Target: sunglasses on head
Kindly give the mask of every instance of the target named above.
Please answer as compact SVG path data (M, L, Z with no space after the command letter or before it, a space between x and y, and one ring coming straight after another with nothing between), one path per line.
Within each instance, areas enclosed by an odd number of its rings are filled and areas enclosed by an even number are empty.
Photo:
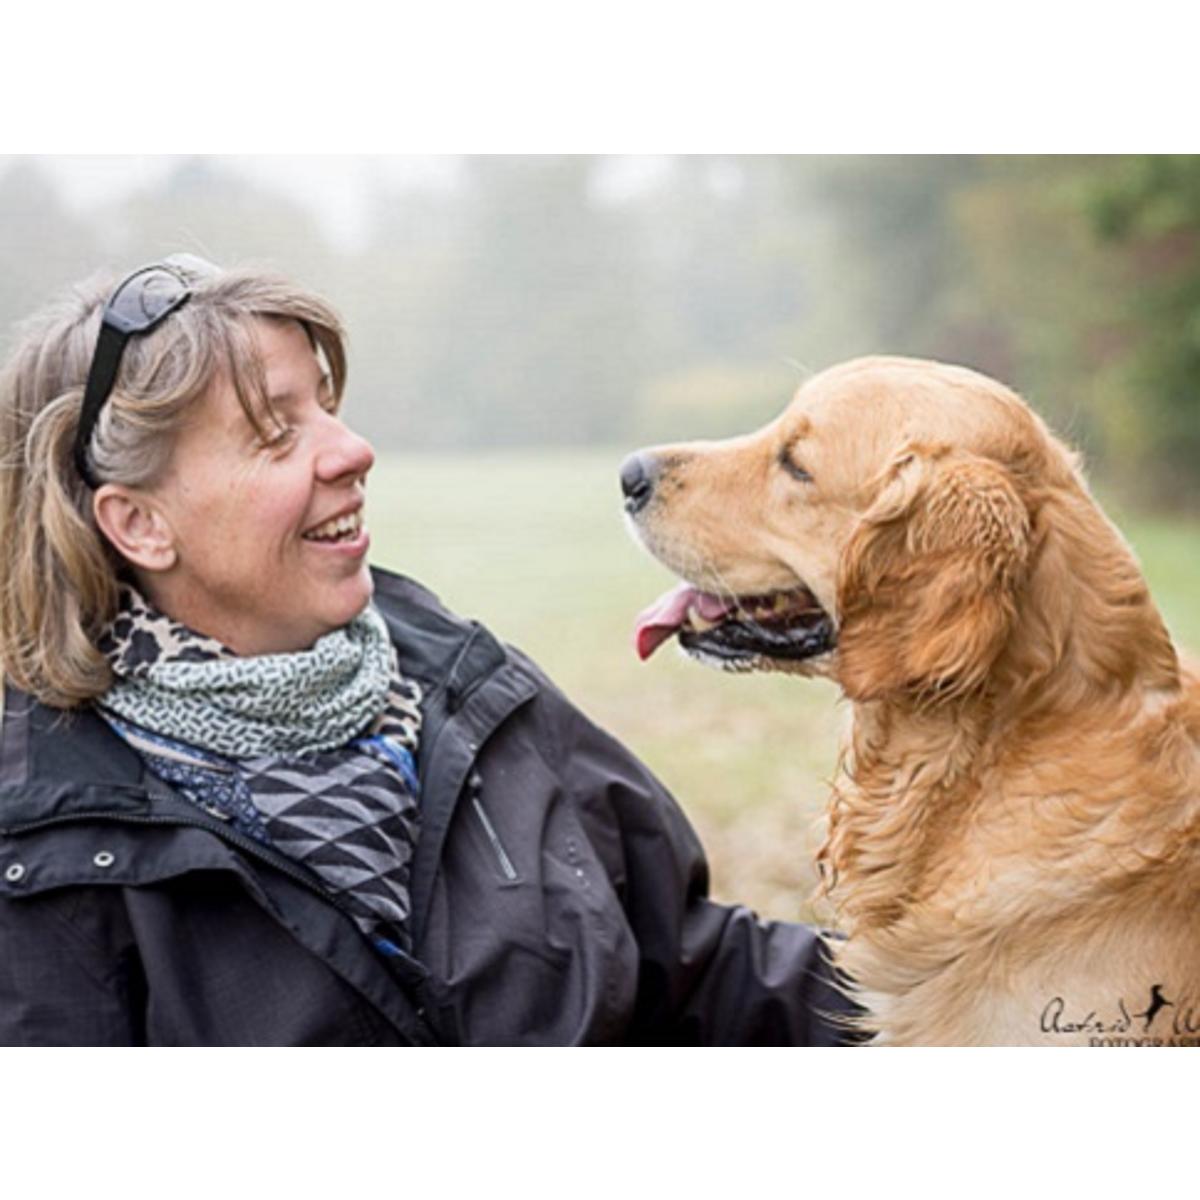
M92 488L99 486L88 460L88 447L101 411L113 388L125 346L130 338L151 331L190 298L194 281L216 274L219 268L192 254L177 254L134 271L115 288L104 308L97 344L87 379L74 446L74 462L80 477Z

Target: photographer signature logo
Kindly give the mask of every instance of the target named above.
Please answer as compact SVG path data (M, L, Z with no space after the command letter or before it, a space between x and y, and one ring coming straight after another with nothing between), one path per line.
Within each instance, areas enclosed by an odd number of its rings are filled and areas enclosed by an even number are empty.
M1041 1033L1075 1038L1086 1033L1089 1046L1200 1046L1200 1002L1185 993L1171 994L1165 984L1157 983L1150 988L1148 997L1127 1005L1125 997L1118 997L1115 1007L1103 1016L1099 1010L1072 1011L1063 997L1055 996L1046 1005L1039 1016Z

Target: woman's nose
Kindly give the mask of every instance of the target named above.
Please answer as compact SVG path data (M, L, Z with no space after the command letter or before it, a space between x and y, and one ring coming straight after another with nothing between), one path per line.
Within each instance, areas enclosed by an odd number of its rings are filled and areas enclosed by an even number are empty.
M323 480L330 481L349 475L365 476L373 465L375 457L373 448L367 440L354 432L337 417L332 417L326 436L327 440L320 450L317 460L317 476Z

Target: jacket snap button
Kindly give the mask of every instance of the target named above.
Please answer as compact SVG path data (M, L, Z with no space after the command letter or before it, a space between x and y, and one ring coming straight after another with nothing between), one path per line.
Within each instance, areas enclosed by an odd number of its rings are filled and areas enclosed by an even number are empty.
M107 851L101 851L94 856L93 861L96 866L102 868L106 868L112 865L115 860L113 854Z
M26 870L25 866L20 863L13 863L5 870L5 877L8 882L13 883L19 882L25 874Z

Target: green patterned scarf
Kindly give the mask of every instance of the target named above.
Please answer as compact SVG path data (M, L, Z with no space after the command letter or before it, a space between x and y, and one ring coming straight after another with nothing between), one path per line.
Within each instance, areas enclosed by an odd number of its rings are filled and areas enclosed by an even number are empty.
M318 639L311 648L302 652L241 657L218 642L190 630L155 610L133 587L122 586L120 611L97 644L113 666L115 681L98 702L100 707L147 729L230 758L249 758L264 755L310 755L339 747L366 730L385 710L395 666L393 649L383 617L370 605L345 626Z

